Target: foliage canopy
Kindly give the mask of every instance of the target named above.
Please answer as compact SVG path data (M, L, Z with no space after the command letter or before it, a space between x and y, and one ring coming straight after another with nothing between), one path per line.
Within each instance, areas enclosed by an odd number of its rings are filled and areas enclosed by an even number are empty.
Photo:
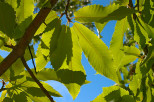
M99 95L91 102L108 102L112 101L117 102L154 102L154 26L153 19L154 9L154 0L137 0L134 5L131 0L115 0L109 5L104 7L101 5L90 5L90 0L46 0L0 0L0 49L11 53L6 58L0 57L0 77L2 81L2 86L0 90L1 94L0 101L7 102L17 102L22 100L22 102L47 102L49 101L54 102L51 96L62 97L59 93L44 81L53 80L58 81L64 84L67 88L73 99L77 97L80 91L81 86L90 83L86 79L86 73L81 63L81 56L83 52L92 66L96 71L99 74L103 75L111 80L115 81L116 85L103 88L103 93ZM112 20L117 20L115 28L109 48L100 38L100 34L107 23ZM30 69L26 63L26 62L34 58L35 59L34 69ZM94 23L99 33L98 37L92 30L88 29L91 27L90 23ZM68 21L68 25L61 25L61 17L65 14ZM52 68L46 68L47 63L51 61ZM34 48L35 44L39 44L35 54ZM73 23L73 27L69 27L69 23ZM75 18L74 21L70 17ZM35 7L34 3L38 4ZM61 16L56 15L61 13ZM36 70L35 68L36 63Z

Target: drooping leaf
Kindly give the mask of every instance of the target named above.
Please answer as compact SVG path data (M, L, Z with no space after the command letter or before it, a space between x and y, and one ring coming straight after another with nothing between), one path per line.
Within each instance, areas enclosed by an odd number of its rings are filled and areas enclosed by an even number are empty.
M42 70L36 74L36 77L40 80L46 81L49 80L53 80L58 81L64 84L67 88L71 95L72 95L73 99L75 99L80 91L80 87L84 84L90 83L89 82L85 80L85 77L81 72L77 71L66 70L54 71L54 70L50 68L46 68ZM26 76L30 77L29 76L29 73L26 72ZM34 71L33 68L32 71Z
M126 7L114 4L113 4L111 5L110 5L106 7L100 6L102 5L92 5L84 7L80 9L76 12L74 13L75 17L75 21L76 20L80 22L95 22L102 23L106 22L110 20L120 20L131 14L135 12L133 9L130 9Z
M15 17L15 12L13 8L8 4L3 2L0 2L0 31L1 31L5 34L10 37L12 37L12 34L14 30L15 24L16 26Z
M34 8L34 1L32 0L21 0L20 5L17 9L16 14L18 23L20 23L30 16L34 15L33 14Z
M84 26L82 24L74 23L73 29L75 34L77 34L79 38L79 42L82 49L84 53L88 59L88 60L90 63L94 68L97 72L115 81L117 81L116 71L113 67L113 62L111 54L109 50L108 49L108 48L102 40L97 37L94 33Z
M49 57L50 53L56 49L58 37L60 33L61 29L61 21L59 19L55 18L54 20L51 20L51 22L48 22L47 27L43 30L42 34L43 33L42 37L41 42L39 45L39 46L36 56L37 56L36 61L36 67L37 71L41 71L44 67L45 68L46 65L49 61ZM51 43L53 44L50 44Z
M62 28L61 32L59 36L54 34L51 40L50 47L50 55L51 63L53 67L57 72L58 77L61 78L61 82L62 82L68 85L66 86L69 90L69 91L73 98L74 99L76 98L80 90L81 85L85 82L86 78L85 71L81 63L81 59L82 51L78 43L77 38L77 37L72 29L70 31L70 28L65 26L62 26ZM55 39L53 38L56 37ZM57 41L57 45L56 43ZM70 88L71 87L73 88Z
M42 49L41 50L42 54L46 55L44 56L49 56L49 51L51 54L53 50L54 52L57 42L61 29L61 21L57 18L55 19L49 23L48 22L47 26L43 32L44 33L42 36L41 44L42 42L41 47ZM51 42L52 44L53 45L50 44ZM51 48L52 51L50 51Z
M60 33L58 37L58 38L53 41L52 42L52 38L51 37L50 50L51 48L50 53L50 57L51 63L54 69L57 70L62 66L63 62L65 62L65 58L68 63L70 61L72 56L73 56L72 53L72 42L70 30L69 28L68 31L66 26L62 26L61 32ZM53 37L54 37L58 34L54 34ZM55 43L56 41L57 43L57 44Z

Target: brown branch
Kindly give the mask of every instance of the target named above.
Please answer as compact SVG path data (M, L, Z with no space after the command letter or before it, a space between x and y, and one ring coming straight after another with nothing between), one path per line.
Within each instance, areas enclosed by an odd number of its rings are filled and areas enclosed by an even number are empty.
M65 14L68 21L68 22L72 22L69 16L68 15L68 11L70 3L70 0L67 0L67 6L66 4L65 12L61 14L60 18Z
M46 8L46 7L41 9L37 16L35 18L26 30L23 37L21 38L19 42L15 47L11 53L0 63L0 76L14 63L17 59L24 55L25 50L29 44L33 37L35 33L40 26L45 20L45 19L53 7L57 2L59 0L52 0L50 1L51 5L52 8Z
M133 4L132 0L129 0L129 2L128 6L131 8L133 8Z
M137 0L137 6L139 12L139 0Z
M35 76L27 64L25 59L23 58L25 57L21 57L21 60L23 64L33 79L38 85L40 88L49 99L51 102L54 102L53 98L51 97L49 93L43 86L40 82Z

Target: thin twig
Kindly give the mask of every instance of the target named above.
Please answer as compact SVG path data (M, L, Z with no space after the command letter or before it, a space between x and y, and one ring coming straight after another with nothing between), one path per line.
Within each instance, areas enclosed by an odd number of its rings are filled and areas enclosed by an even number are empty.
M68 11L70 3L70 0L67 0L67 4L65 9L66 17L67 18L70 23L71 21L71 20L68 15Z
M13 49L16 47L12 45L3 45L6 47Z
M65 14L68 21L68 22L72 22L68 14L69 4L70 6L70 0L67 0L67 4L65 10L65 12L61 14L60 18Z
M132 0L129 0L129 5L128 3L129 8L134 9ZM133 19L136 20L137 16L134 12L133 15Z
M5 90L4 86L5 88L5 83L3 79L2 82L2 86L0 90L0 92L4 90Z
M51 102L54 102L53 98L51 97L49 93L43 86L40 82L35 76L27 64L25 59L23 58L25 57L21 57L21 60L23 64L33 79L38 85L40 88L49 99Z
M34 68L36 74L37 74L36 70L36 66L35 65L33 56L29 45L28 44L28 48L32 59L32 61Z
M139 12L139 0L137 0L137 6Z

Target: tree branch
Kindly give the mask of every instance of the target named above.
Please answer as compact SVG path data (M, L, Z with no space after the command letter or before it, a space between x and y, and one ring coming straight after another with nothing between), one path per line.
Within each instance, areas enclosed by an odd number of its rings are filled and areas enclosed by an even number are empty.
M68 15L68 11L70 3L70 0L67 0L67 4L65 8L65 12L61 14L60 18L65 14L68 21L68 22L72 22Z
M51 102L54 102L53 98L51 97L49 93L43 86L40 82L35 76L27 64L25 59L23 58L25 57L21 57L21 60L23 64L33 79L38 85L40 88L49 99Z
M5 83L3 79L2 81L2 86L0 90L0 92L6 89L4 87L5 85Z
M42 8L38 14L26 30L23 36L20 40L18 44L17 44L13 50L0 64L0 76L15 62L18 58L24 55L25 50L29 44L33 37L35 33L40 26L45 20L45 19L53 7L57 2L59 0L52 0L50 1L51 5L52 8Z

